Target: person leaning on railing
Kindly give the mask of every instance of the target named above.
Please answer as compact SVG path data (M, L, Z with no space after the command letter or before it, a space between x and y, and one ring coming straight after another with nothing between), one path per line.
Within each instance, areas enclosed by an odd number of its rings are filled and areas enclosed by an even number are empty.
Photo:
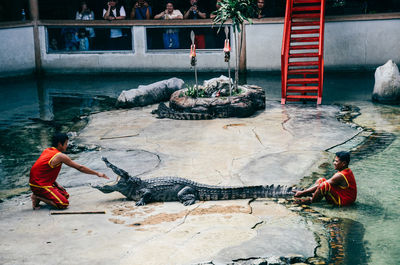
M215 6L217 11L221 6L221 0L217 0L216 5ZM216 15L214 12L216 11L212 12L210 15L210 18L213 19L217 16Z
M163 34L163 38L164 48L167 49L176 49L180 48L179 37L179 29L174 28L176 29L166 29L166 30ZM175 9L174 10L174 5L172 1L168 0L166 6L166 10L154 16L154 19L163 19L167 20L174 19L172 20L179 19L183 19L183 15L182 14L179 10Z
M198 1L196 0L189 0L190 4L190 8L185 12L183 18L186 19L205 19L207 15L206 14L206 13L201 11L198 6ZM194 31L195 35L195 44L198 49L205 49L205 33L203 29L201 28L193 28L192 30Z
M150 5L144 0L138 0L133 7L130 15L130 19L143 20L148 20L151 18L152 14L152 9Z
M79 9L76 13L75 19L78 20L94 20L94 12L90 10L90 9L88 6L86 1L82 1L81 0ZM87 49L93 49L95 34L95 33L94 29L90 27L84 29L89 33L87 35L89 43L89 48Z
M118 0L111 0L107 3L107 7L103 9L103 18L110 21L115 20L124 20L126 17L126 13L124 7L121 5L119 5ZM121 28L111 28L108 43L108 49L113 50L122 50L126 48L124 37L124 35Z

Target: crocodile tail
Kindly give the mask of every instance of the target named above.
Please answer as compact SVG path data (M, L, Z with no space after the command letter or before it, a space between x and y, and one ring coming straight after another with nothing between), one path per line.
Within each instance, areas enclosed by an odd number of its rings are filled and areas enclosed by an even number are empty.
M294 194L292 187L283 186L279 185L275 186L272 184L273 185L269 185L263 186L264 190L264 197L286 197L293 196Z
M199 113L178 112L168 107L162 102L158 105L158 109L152 111L152 114L157 114L158 118L167 118L179 120L199 120L212 119L212 115L209 114Z

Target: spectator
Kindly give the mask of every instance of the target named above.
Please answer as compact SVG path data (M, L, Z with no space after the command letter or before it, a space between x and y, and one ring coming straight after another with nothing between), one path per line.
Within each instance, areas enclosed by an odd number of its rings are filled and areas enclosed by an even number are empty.
M163 38L164 48L167 49L178 49L180 48L179 37L179 30L177 29L167 29L163 34ZM167 20L172 19L176 20L177 19L183 19L183 17L182 13L178 10L174 9L174 7L173 3L169 0L168 0L166 6L166 10L154 16L154 19L165 19Z
M58 50L58 43L56 39L54 38L52 38L49 44L48 50L50 51L48 52L53 52Z
M75 28L62 28L61 33L61 34L63 37L66 51L74 51L78 50L79 46L79 40L77 36L77 29Z
M144 0L138 0L133 7L130 15L130 19L143 20L148 20L151 18L152 14L152 9L150 5Z
M84 51L88 51L89 49L89 41L87 37L87 33L85 29L84 28L80 28L82 29L79 29L78 37L79 41L79 50Z
M119 5L118 0L111 0L107 3L107 7L103 10L103 18L110 21L115 20L124 20L126 17L126 13L124 7L121 5ZM125 42L124 35L121 28L111 28L110 30L110 34L108 44L108 48L111 50L121 50L125 49Z
M94 20L94 12L89 9L86 1L82 1L81 0L79 9L76 13L76 15L75 19L78 20ZM94 40L95 36L95 32L93 28L86 28L86 30L88 33L89 47L93 48Z
M201 11L198 7L197 4L197 0L189 0L190 2L190 7L185 13L183 18L186 19L196 19L200 18L205 19L206 17L206 13Z
M201 11L198 7L197 4L197 0L189 0L190 4L190 8L186 11L184 15L184 19L205 19L206 17L206 13ZM195 34L195 44L198 49L205 49L205 37L204 32L205 31L200 28L196 28L198 29L193 29L193 30Z
M259 18L257 19L263 18L267 16L264 8L264 0L257 0L257 13L255 18Z
M269 1L268 3L268 7L265 6L265 4L264 0L257 0L257 13L255 17L256 18L273 17L275 16L275 1Z
M217 11L220 7L221 5L221 0L217 0L216 5L215 6ZM215 11L210 14L210 18L213 19L216 17Z

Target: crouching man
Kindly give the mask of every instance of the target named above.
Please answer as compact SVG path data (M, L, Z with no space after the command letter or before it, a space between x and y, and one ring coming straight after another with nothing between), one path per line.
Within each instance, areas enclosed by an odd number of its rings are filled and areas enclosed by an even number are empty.
M307 204L316 202L320 201L324 196L327 202L339 206L346 206L351 204L356 201L357 193L357 188L355 178L352 172L348 167L350 160L350 156L349 152L342 151L337 153L334 162L334 167L338 172L336 173L328 180L321 178L316 181L315 185L303 191L299 191L293 196L298 198L301 197L311 196L305 199L300 199L296 202Z
M65 164L87 174L96 175L102 178L109 179L104 173L100 173L88 168L73 161L65 154L61 153L66 151L68 144L68 136L64 133L57 133L53 136L52 143L52 147L45 149L32 167L30 173L30 178L29 183L32 193L31 197L33 210L36 210L40 208L39 203L42 201L49 205L59 209L64 209L68 207L69 203L68 199L69 195L65 189L55 181L56 180L61 169L62 164Z

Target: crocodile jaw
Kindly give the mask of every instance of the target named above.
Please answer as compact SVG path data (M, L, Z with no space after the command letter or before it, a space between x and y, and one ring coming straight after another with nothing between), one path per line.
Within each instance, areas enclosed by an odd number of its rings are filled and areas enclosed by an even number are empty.
M115 187L110 185L105 185L103 186L92 186L92 187L97 189L104 193L110 193L116 191Z

